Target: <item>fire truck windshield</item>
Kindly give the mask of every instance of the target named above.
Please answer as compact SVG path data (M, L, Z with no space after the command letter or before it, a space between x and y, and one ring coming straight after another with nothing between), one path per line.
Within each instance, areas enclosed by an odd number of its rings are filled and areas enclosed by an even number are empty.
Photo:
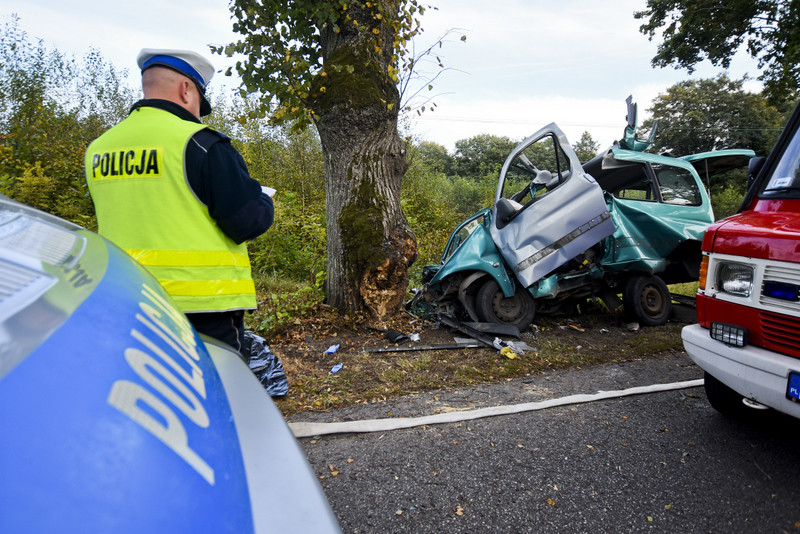
M772 199L775 198L800 198L800 129L796 131L792 140L786 147L778 162L770 180L766 184L759 196Z

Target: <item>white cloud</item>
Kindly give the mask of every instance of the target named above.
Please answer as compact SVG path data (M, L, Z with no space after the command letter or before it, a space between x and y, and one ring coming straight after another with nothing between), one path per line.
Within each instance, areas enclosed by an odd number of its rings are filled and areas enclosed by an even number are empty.
M444 103L433 112L427 111L414 120L414 131L424 140L437 142L452 151L456 141L485 133L508 137L514 140L522 140L550 122L556 122L565 133L571 143L576 143L584 131L589 131L594 139L604 148L620 137L625 126L626 108L624 98L616 101L610 99L546 96L525 98L512 101L486 100L472 100L468 102L460 102L454 99Z
M653 68L650 63L657 46L638 31L641 21L633 19L633 13L645 7L644 0L627 0L611 3L598 3L594 0L566 0L550 3L515 1L500 1L490 5L473 0L438 0L439 10L425 16L426 38L439 37L447 28L461 28L467 39L465 43L451 41L437 51L448 69L434 83L436 110L412 119L412 129L420 138L439 143L452 151L455 141L483 133L522 139L550 122L556 122L574 144L585 130L604 148L620 137L625 125L626 109L624 99L631 94L639 105L639 124L647 118L647 110L655 97L677 82L691 78L711 77L723 71L704 64L691 76L684 71ZM737 79L748 72L755 74L755 63L744 54L738 54L728 75Z
M3 22L8 21L13 12L20 16L20 26L30 37L41 38L46 45L80 58L92 48L98 49L102 55L119 69L126 69L131 73L137 73L136 54L144 47L190 49L203 53L220 68L224 59L210 54L208 45L230 42L234 37L230 15L225 0L140 0L136 2L99 2L95 0L27 0L23 2L0 0L0 13Z

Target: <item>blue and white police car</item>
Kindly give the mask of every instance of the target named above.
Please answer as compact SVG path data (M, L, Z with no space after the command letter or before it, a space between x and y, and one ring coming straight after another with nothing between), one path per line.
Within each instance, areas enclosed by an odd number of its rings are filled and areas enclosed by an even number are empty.
M153 278L121 250L94 233L0 196L0 532L316 532L339 532L338 524L304 455L280 413L253 374L235 353L209 339L201 339Z

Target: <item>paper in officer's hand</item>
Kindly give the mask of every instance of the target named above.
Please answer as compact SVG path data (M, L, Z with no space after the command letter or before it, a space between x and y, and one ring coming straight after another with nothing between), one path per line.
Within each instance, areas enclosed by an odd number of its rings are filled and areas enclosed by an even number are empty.
M262 192L266 194L270 197L273 197L277 190L266 186L261 186L261 188Z

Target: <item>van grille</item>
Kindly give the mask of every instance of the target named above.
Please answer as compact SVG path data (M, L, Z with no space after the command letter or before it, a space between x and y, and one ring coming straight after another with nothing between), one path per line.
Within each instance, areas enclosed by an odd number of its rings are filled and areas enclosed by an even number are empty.
M795 357L800 358L800 319L793 317L762 311L761 314L761 325L764 342L764 348L772 350Z

